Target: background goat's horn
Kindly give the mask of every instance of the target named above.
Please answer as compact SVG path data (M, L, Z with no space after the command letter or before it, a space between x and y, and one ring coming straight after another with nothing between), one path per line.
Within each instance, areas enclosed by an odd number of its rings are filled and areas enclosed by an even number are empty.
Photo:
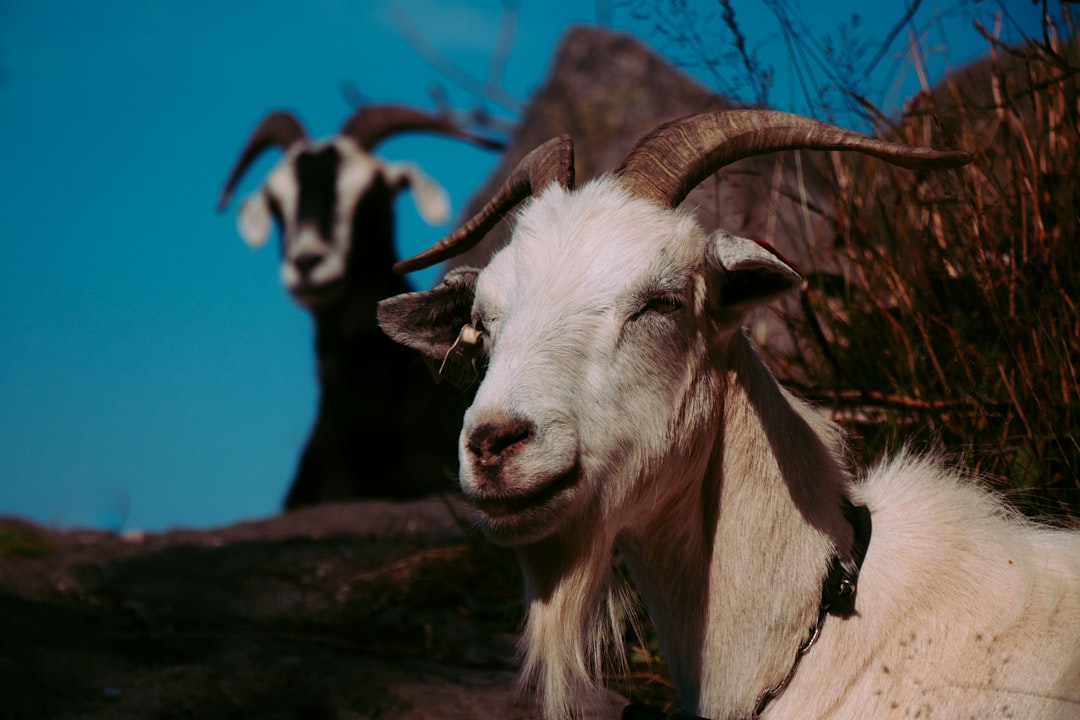
M410 131L429 131L459 138L490 149L501 149L505 146L499 141L474 134L466 131L448 117L430 115L405 106L395 105L373 105L360 108L342 125L340 133L353 139L366 151L370 151L382 140L396 133Z
M693 189L709 175L732 162L751 156L796 149L829 150L851 150L870 155L900 166L915 169L940 169L960 166L971 161L972 154L960 151L941 151L880 140L809 118L777 111L735 110L692 115L659 126L642 138L628 154L616 173L625 186L636 194L667 207L677 207Z
M532 194L541 191L553 181L570 190L574 185L574 168L573 143L570 135L561 135L537 147L522 159L500 189L479 212L455 231L426 250L393 265L396 273L405 273L431 266L441 261L460 254L473 247L517 204Z
M294 115L286 111L275 111L265 116L251 133L227 179L219 196L217 206L219 211L226 207L236 186L244 173L253 161L265 150L273 146L286 150L296 142L307 139L306 132Z

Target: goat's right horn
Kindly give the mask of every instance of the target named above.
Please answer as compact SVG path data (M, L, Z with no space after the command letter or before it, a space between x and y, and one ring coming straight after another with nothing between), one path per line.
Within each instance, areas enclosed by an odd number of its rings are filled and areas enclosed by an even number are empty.
M287 111L274 111L265 116L251 133L227 179L219 196L217 206L219 211L226 207L236 186L244 173L254 160L264 151L273 146L286 150L295 143L307 139L306 132L293 114Z
M709 175L732 162L751 156L796 149L857 151L911 169L942 169L960 166L971 161L972 154L960 151L942 151L881 140L802 116L776 111L750 110L733 110L691 115L659 126L642 138L628 154L616 173L626 187L636 194L666 207L677 207L695 187Z
M394 134L409 131L429 131L465 140L482 147L493 149L502 149L504 145L495 139L484 137L467 131L449 117L427 114L406 106L387 104L360 107L343 125L340 131L342 135L352 138L362 149L369 152L382 140Z
M536 148L523 158L499 190L479 212L455 231L424 251L395 264L393 270L401 274L428 267L449 258L460 254L473 247L501 220L507 212L524 199L543 190L554 181L564 188L572 189L574 185L574 167L573 144L571 137L565 134L550 140Z

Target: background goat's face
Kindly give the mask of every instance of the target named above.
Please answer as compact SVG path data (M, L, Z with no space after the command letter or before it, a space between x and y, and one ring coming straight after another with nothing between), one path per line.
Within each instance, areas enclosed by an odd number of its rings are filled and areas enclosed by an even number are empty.
M707 237L689 214L666 210L631 196L609 179L568 193L553 185L521 210L510 244L480 273L448 275L445 286L388 300L380 305L380 322L391 336L438 358L466 322L480 333L487 371L464 419L460 442L462 488L482 529L497 543L533 543L579 519L625 524L635 497L679 491L681 483L673 476L660 487L649 487L650 479L707 460L692 440L717 422L715 399L723 374L713 360L734 332L745 308L790 287L799 278L790 268L752 242L720 233Z
M239 218L240 233L250 246L259 247L268 239L272 225L278 226L281 242L280 280L298 303L310 309L321 307L339 297L345 286L354 243L371 242L392 244L392 201L397 191L411 184L418 209L428 222L440 222L448 213L448 202L442 189L412 165L386 163L362 150L348 138L339 137L327 142L294 146L270 172L263 186L244 201Z

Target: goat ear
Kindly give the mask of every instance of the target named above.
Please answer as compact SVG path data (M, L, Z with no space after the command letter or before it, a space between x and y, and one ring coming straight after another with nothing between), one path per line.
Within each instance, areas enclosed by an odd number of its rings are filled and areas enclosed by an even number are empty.
M706 264L710 272L710 294L712 307L716 312L741 314L754 306L766 303L801 285L802 277L779 253L764 243L732 235L723 231L717 231L710 238L706 253Z
M239 209L237 222L240 235L251 248L257 249L266 243L271 231L272 217L265 195L261 192L257 192L245 198Z
M458 339L463 327L470 322L474 295L475 282L479 271L473 268L456 268L446 274L442 282L431 290L401 294L381 301L377 307L377 319L382 330L395 341L417 350L432 359L442 361Z
M413 163L402 162L400 163L388 163L385 168L386 176L391 187L410 187L417 211L428 224L435 225L445 222L450 216L450 202L446 191L434 180Z

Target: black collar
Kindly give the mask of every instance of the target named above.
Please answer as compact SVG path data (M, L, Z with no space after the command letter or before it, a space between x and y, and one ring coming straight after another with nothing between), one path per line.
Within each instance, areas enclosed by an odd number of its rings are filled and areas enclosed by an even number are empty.
M857 506L845 499L842 510L845 518L854 530L854 539L849 557L834 556L830 563L829 570L823 585L821 612L847 618L854 614L858 577L868 549L872 531L871 514L865 506Z
M867 552L872 532L871 514L865 506L856 506L845 498L842 510L845 518L854 530L854 540L849 557L837 555L832 558L822 589L822 597L818 618L808 637L798 650L792 667L787 676L777 685L762 692L757 701L751 720L757 720L770 702L784 691L793 677L803 656L807 654L819 635L826 616L831 615L847 618L854 614L859 574ZM708 720L678 710L668 713L640 704L630 704L624 708L620 720Z

